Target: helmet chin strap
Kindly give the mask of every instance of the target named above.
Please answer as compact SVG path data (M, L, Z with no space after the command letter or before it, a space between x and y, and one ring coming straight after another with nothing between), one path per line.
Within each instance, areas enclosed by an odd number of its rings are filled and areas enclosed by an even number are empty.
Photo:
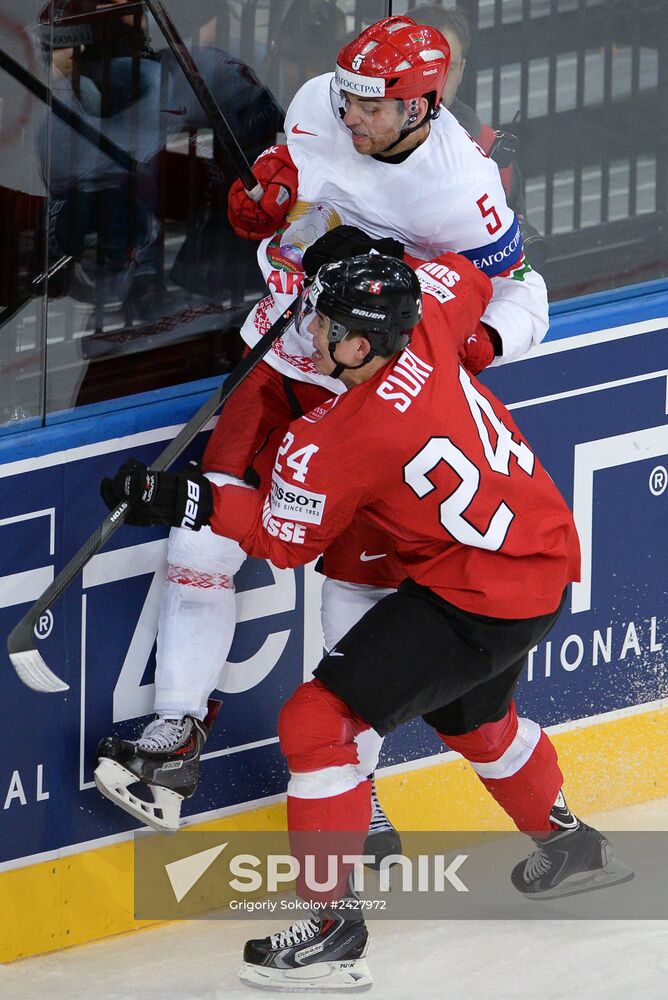
M426 114L421 121L417 122L410 127L404 127L400 130L398 138L391 143L379 153L388 153L403 141L407 137L420 129L431 120L431 108L429 103ZM412 116L409 115L409 121Z
M353 371L358 370L366 365L376 356L376 352L371 348L362 362L355 366L347 365L337 360L335 356L336 347L338 342L328 344L328 348L331 359L335 365L334 370L330 373L329 377L334 378L339 378L344 371Z

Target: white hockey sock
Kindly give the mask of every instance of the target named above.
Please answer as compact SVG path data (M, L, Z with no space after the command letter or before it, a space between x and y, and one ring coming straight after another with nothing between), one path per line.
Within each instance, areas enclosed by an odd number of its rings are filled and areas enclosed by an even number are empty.
M173 528L169 537L167 578L161 601L157 643L155 711L164 717L188 714L200 719L206 717L208 697L218 684L220 672L227 659L234 635L236 620L234 577L245 560L245 554L237 542L219 535L206 526L197 532ZM218 474L210 474L209 478L217 484L233 483L238 486L240 481Z
M203 719L206 715L208 698L217 685L221 669L227 658L234 634L236 619L235 591L231 579L228 587L197 588L167 580L159 620L156 677L155 711L164 717L187 714Z

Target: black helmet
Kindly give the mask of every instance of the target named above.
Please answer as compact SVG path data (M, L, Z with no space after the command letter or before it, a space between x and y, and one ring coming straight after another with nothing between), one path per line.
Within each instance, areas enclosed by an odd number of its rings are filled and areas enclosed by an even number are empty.
M362 333L370 343L371 349L364 363L376 356L389 356L401 351L410 343L410 332L420 320L422 313L422 302L420 285L414 270L402 260L378 254L365 254L321 266L312 284L303 292L299 308L297 322L299 326L308 321L308 315L316 309L331 320L328 336L331 354L337 345L350 331Z

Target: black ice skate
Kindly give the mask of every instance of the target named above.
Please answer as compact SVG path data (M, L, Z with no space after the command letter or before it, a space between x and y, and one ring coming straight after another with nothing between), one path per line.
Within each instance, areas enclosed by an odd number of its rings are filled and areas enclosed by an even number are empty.
M550 815L552 822L560 828L543 840L537 842L537 849L524 861L517 864L511 874L511 882L526 898L544 900L564 897L624 882L634 878L634 872L621 862L614 858L611 845L605 836L598 831L588 826L571 814L560 794Z
M383 858L396 854L401 854L402 844L400 835L388 818L378 800L374 776L371 774L371 790L372 812L368 833L364 845L364 854L374 856L375 862L367 862L367 867L377 871Z
M262 939L252 939L246 942L240 978L249 985L264 989L309 992L352 990L360 991L371 988L372 978L365 959L368 943L368 933L363 919L344 919L335 911L324 909L320 915L297 921L285 930Z
M99 763L94 773L95 782L99 791L117 805L152 828L162 832L172 832L178 830L182 800L194 794L198 783L200 754L222 702L211 699L208 704L208 714L203 722L188 715L180 721L156 717L145 729L141 737L135 741L127 741L113 736L102 739L97 748ZM141 798L130 790L130 786L140 782L152 793L153 802Z

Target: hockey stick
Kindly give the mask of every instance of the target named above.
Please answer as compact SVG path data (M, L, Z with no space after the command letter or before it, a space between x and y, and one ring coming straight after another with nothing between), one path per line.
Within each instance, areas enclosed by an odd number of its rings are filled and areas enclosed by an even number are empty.
M251 167L246 157L220 108L178 32L176 27L160 0L143 0L159 27L167 43L210 123L215 136L228 153L237 174L244 186L249 197L258 202L263 193L263 189L253 174Z
M35 691L55 692L68 690L69 686L52 672L36 647L34 629L42 614L55 602L93 556L112 536L123 523L129 509L128 502L121 502L102 522L32 606L8 637L7 648L12 663L20 679ZM214 393L195 413L166 448L150 465L158 471L168 468L192 441L218 409L253 370L284 331L292 318L292 307L289 307Z
M32 278L28 286L29 291L23 295L14 306L7 306L0 311L0 330L22 310L27 303L39 295L44 293L43 284L46 283L47 289L50 280L72 261L72 255L63 255L44 272L38 274Z
M0 48L0 67L11 76L22 86L46 105L54 115L104 153L121 167L130 172L134 171L137 165L137 160L53 95L50 89L3 50Z

